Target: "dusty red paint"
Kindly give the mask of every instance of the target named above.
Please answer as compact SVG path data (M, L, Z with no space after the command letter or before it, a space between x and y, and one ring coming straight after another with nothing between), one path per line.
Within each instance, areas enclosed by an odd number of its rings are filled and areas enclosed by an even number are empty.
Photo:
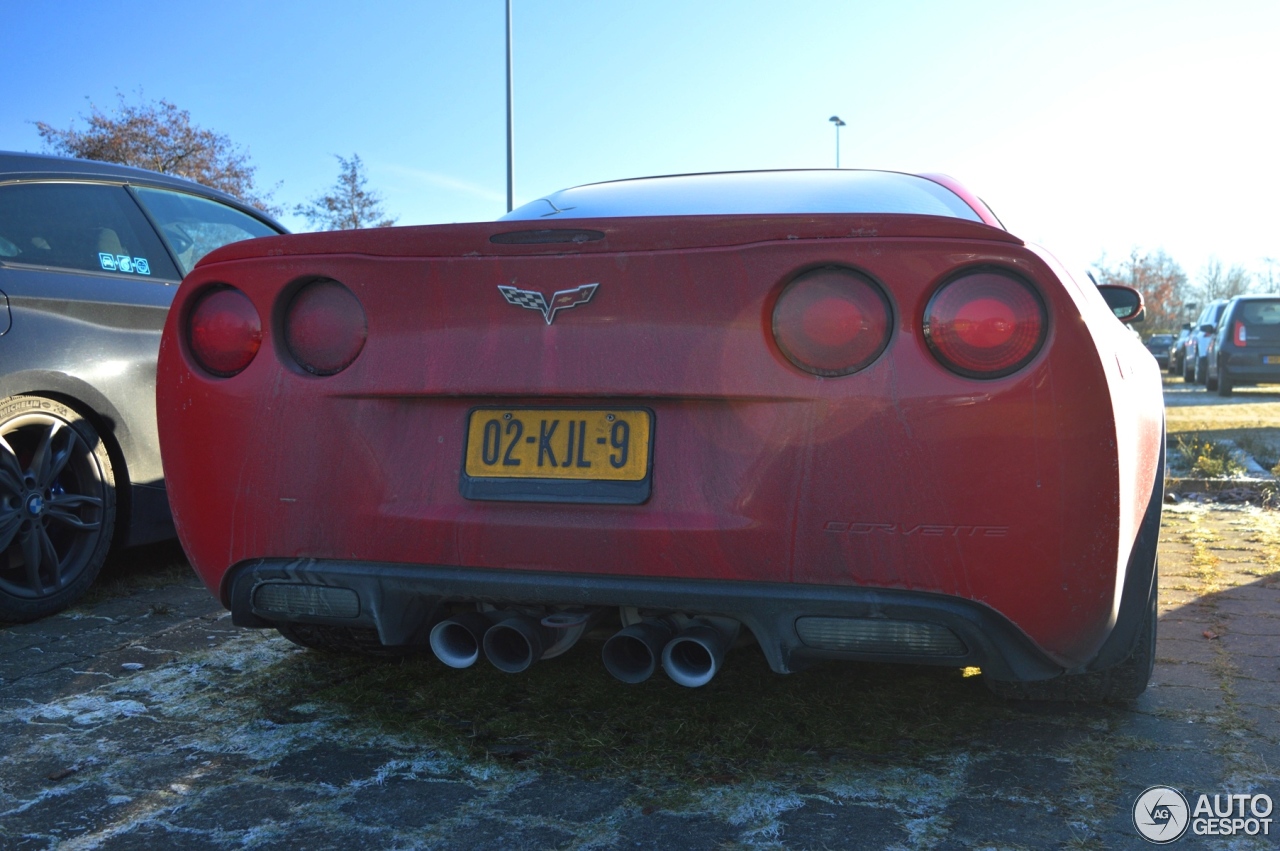
M1090 659L1110 627L1119 581L1155 478L1161 426L1158 367L1133 336L1110 317L1098 294L1074 281L1049 257L994 227L931 216L841 216L573 220L572 227L603 231L605 239L576 245L493 245L489 235L528 228L526 222L505 222L269 238L228 246L208 258L183 282L166 327L160 356L158 402L166 478L180 537L199 574L216 594L229 567L248 558L301 556L589 573L784 581L924 590L980 601L1005 615L1066 666ZM645 505L571 505L467 501L458 494L467 412L476 405L598 405L646 405L656 416L652 497ZM1043 351L1019 373L989 381L958 377L935 361L920 333L924 308L933 291L959 269L986 264L1013 270L1035 285L1049 309L1049 332ZM849 266L880 282L894 307L894 332L886 351L867 368L848 377L820 378L795 368L778 350L769 329L774 299L795 275L823 263ZM334 277L357 295L368 315L368 341L355 363L335 376L316 378L292 364L278 333L283 294L313 277ZM264 320L263 348L244 373L222 380L193 367L181 333L193 298L213 282L233 285L249 295ZM550 293L594 282L600 285L591 302L557 314L553 324L502 299L498 284Z

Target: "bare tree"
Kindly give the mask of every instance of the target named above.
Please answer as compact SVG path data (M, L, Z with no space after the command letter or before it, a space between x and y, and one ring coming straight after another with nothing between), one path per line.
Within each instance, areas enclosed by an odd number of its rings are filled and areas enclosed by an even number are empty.
M1273 293L1277 292L1277 285L1280 278L1276 272L1277 261L1271 257L1264 257L1262 260L1263 269L1254 277L1264 292Z
M1176 329L1182 321L1183 304L1187 287L1187 278L1180 266L1161 249L1153 253L1140 254L1135 247L1127 260L1122 261L1113 268L1106 264L1105 255L1094 264L1099 273L1099 282L1105 284L1119 284L1132 287L1142 292L1146 308L1146 327L1153 332L1162 332Z
M254 183L256 167L250 164L248 153L236 147L226 135L202 128L192 123L189 112L166 100L130 104L120 92L115 113L107 114L91 103L87 129L82 131L73 126L63 131L41 121L34 122L48 153L139 167L185 178L224 192L261 209L276 213L280 211L271 205L271 192L261 193Z
M356 153L350 159L335 155L340 165L338 180L328 194L313 198L305 204L297 204L294 209L295 214L305 217L313 229L327 231L392 226L397 218L386 216L381 195L366 188L367 179L364 173L363 163Z
M1211 257L1201 273L1196 288L1197 295L1201 297L1205 303L1215 299L1227 299L1247 292L1252 281L1252 277L1241 265L1236 264L1225 270L1220 260L1216 257Z

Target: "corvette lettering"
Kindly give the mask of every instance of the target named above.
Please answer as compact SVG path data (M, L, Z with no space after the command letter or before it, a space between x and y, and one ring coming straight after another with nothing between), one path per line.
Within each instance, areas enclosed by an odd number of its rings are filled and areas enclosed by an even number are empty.
M855 535L875 535L941 537L1006 537L1009 526L935 524L903 524L829 521L824 526L824 531L828 532Z
M557 311L572 308L590 301L599 285L598 283L589 283L570 290L556 291L549 301L540 291L522 290L512 286L498 286L499 291L510 304L525 308L541 311L547 325L551 325Z

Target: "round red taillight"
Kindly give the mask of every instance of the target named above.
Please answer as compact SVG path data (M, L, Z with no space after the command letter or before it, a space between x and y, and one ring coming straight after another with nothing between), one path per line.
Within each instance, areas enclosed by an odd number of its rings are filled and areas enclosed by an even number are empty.
M351 291L335 280L321 280L307 284L294 295L285 313L284 322L284 340L291 355L304 370L317 375L331 375L341 371L351 364L361 352L367 337L367 320L362 305Z
M891 329L891 309L887 299L879 287L867 277L850 269L838 268L822 268L804 274L792 281L780 295L773 312L773 333L781 351L797 367L812 374L831 377L847 375L864 368L877 358L887 345Z
M996 378L1011 374L1027 364L1040 351L1047 329L1047 315L1041 298L1029 284L1010 273L994 270L981 270L966 273L942 286L929 301L924 318L924 334L932 351L939 361L956 373L973 378Z
M199 297L190 312L188 320L188 344L192 355L201 368L216 376L229 377L239 373L249 365L261 346L262 330L258 312L248 297L242 291L226 286L210 288Z

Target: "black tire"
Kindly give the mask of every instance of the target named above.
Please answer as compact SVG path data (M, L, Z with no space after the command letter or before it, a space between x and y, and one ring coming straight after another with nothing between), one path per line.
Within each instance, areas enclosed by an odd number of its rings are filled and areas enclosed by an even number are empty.
M1216 393L1221 397L1226 397L1232 395L1234 386L1226 370L1219 366L1219 376L1216 383Z
M382 644L376 630L342 627L329 625L294 623L290 624L275 624L277 630L283 637L304 648L330 654L358 655L380 658L395 658L403 656L421 654L425 649L413 646L399 647L389 647Z
M107 448L92 424L74 409L46 397L21 395L0 399L0 622L30 622L65 609L83 594L99 573L115 537L116 498L114 474Z
M1195 362L1194 371L1194 383L1201 385L1205 384L1207 377L1208 366L1207 357L1197 357Z
M1193 362L1190 358L1184 357L1182 371L1184 382L1189 384L1194 382L1194 366Z
M1145 691L1154 668L1158 617L1158 564L1153 573L1148 604L1141 624L1130 652L1122 662L1108 669L1077 674L1067 674L1048 680L1029 682L1000 681L983 678L989 690L998 696L1009 699L1044 701L1099 702L1135 699Z
M1218 378L1209 375L1206 368L1206 372L1204 384L1207 391L1213 391L1217 390L1219 383Z

